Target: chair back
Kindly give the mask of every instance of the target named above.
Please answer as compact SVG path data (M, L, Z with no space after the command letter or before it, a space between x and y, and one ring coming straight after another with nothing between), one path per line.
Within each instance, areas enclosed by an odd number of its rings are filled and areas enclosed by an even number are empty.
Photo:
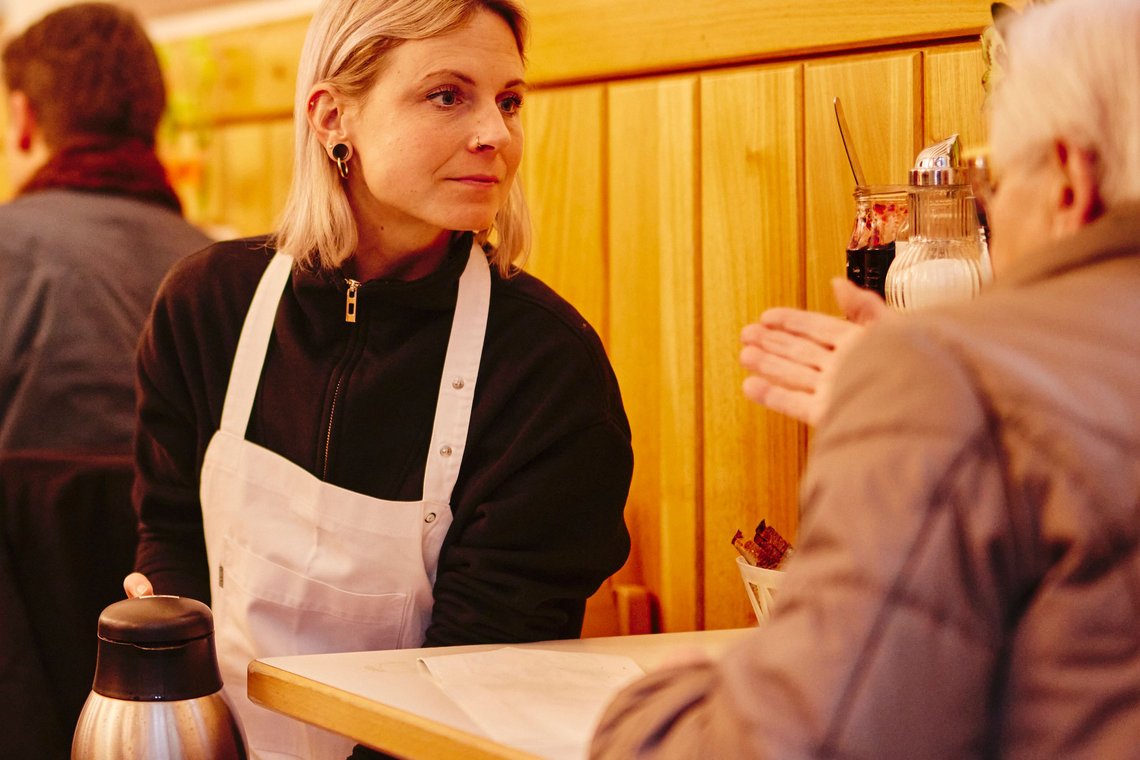
M100 613L108 605L123 598L122 579L133 567L138 528L130 497L133 475L132 461L129 456L51 452L0 453L0 721L9 729L0 733L0 757L68 758L74 727L93 680L97 647L97 624Z

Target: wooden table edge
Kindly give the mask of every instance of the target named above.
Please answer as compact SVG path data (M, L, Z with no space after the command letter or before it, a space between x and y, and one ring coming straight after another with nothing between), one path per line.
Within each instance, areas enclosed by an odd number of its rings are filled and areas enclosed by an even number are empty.
M302 721L336 732L377 750L411 758L426 757L442 760L536 760L536 756L407 711L398 709L255 660L248 665L248 697L255 703ZM311 718L318 713L322 715L319 723Z

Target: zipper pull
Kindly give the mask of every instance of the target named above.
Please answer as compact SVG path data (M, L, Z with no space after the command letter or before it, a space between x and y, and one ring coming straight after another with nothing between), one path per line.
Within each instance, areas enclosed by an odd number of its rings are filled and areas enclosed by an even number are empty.
M358 289L361 283L355 280L345 278L348 285L346 293L346 304L345 321L348 323L356 323L357 295Z

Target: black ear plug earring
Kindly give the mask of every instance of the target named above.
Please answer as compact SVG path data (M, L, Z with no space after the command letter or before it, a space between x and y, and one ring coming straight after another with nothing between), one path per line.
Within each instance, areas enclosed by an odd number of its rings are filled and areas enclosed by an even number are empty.
M347 159L349 158L349 149L347 145L343 143L337 143L329 146L332 158L334 159L341 177L347 179L348 175Z

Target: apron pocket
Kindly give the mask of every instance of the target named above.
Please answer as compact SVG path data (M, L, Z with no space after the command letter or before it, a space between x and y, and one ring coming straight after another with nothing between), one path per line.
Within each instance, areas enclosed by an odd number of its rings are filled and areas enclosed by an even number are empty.
M398 648L402 645L401 634L411 597L405 593L366 594L341 589L261 557L227 537L224 541L220 573L222 581L220 612L227 622L237 622L256 643L257 657Z

